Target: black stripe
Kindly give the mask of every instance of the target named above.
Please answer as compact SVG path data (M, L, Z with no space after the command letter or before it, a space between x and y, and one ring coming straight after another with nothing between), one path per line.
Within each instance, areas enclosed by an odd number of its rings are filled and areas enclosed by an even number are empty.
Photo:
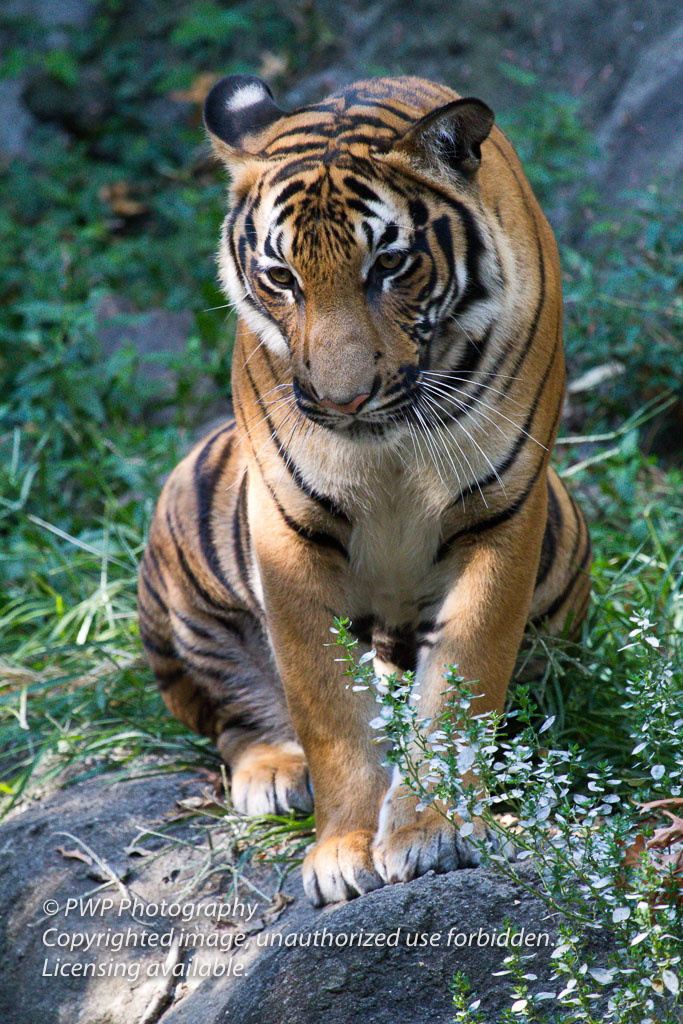
M584 573L591 556L592 548L589 537L588 539L580 562L576 570L572 575L569 582L562 592L552 603L540 617L545 618L552 619L557 613L570 596L580 576Z
M345 548L337 538L329 534L314 530L297 522L289 516L281 504L273 488L265 476L257 453L250 436L248 434L250 446L254 455L254 459L269 493L281 516L288 527L300 537L317 545L338 551L348 561L349 557ZM252 387L256 396L257 402L262 409L261 402L252 379Z
M398 237L398 228L393 224L388 224L378 242L378 247L392 244Z
M302 141L276 147L270 147L265 151L270 156L277 158L283 156L307 154L301 158L319 163L322 155L328 146L328 142L323 139L317 141L314 139L304 139ZM277 175L277 181L289 177L289 173L281 173ZM297 170L302 169L298 166Z
M300 179L296 179L283 188L278 194L274 205L286 204L288 200L301 191L305 185Z
M270 485L266 482L272 498L282 518L290 529L303 539L319 546L334 550L341 554L349 562L349 555L343 544L333 535L314 530L297 522L288 514L280 503Z
M350 209L352 209L360 213L366 218L370 218L376 215L372 209L366 205L366 203L359 199L349 198L345 200L345 206Z
M164 613L168 614L168 607L150 581L147 572L143 571L140 575L141 584L154 601Z
M257 240L257 235L254 222L253 204L249 209L244 222L244 229L247 241L252 250L256 250Z
M414 636L408 636L403 639L384 637L373 637L373 644L379 658L395 666L403 672L414 672L417 664L418 651Z
M562 526L562 518L560 506L556 494L548 480L548 508L545 528L543 537L540 562L535 584L535 588L539 588L545 581L555 560L557 536Z
M409 200L409 212L415 226L418 227L423 227L426 223L428 219L428 207L421 199L414 197Z
M314 145L316 141L315 136L318 136L325 140L333 137L338 130L338 127L333 120L328 119L292 127L281 131L266 148L265 152L280 152L279 147L275 148L280 141L286 139L298 136L301 136L304 142L311 141Z
M442 251L445 258L449 273L449 288L452 279L455 275L455 259L454 255L450 220L445 214L441 217L436 219L431 225L433 232L438 244Z
M149 559L155 571L158 580L164 592L167 593L167 587L156 552L152 543L149 541L145 554Z
M244 290L242 301L265 318L280 331L280 327L277 321L263 303L255 301L251 293L251 287L246 268L246 238L240 233L238 242L239 256L235 246L234 231L236 220L236 208L230 215L225 231L225 235L232 260L241 282Z
M343 181L347 188L359 198L366 201L383 202L376 192L363 183L359 181L354 177L349 175L344 177Z
M491 336L496 325L495 322L490 324L482 338L475 342L472 338L468 338L464 358L450 372L450 377L443 377L444 383L453 382L453 378L464 372L472 372L477 369L487 351ZM467 410L460 410L455 413L454 418L459 419ZM459 390L464 390L465 382L459 381ZM465 392L463 399L472 397Z
M477 535L501 525L514 517L520 510L528 499L539 476L545 465L545 460L541 459L539 465L521 495L510 505L492 517L484 519L473 525L459 530L442 543L437 551L434 561L435 564L442 560L449 552L453 544L462 537L468 537Z
M250 732L256 732L261 730L264 724L255 717L245 712L236 711L231 713L227 719L224 720L221 712L222 726L221 733L230 730L240 730Z
M282 223L297 209L297 205L294 203L287 203L278 212L273 224L273 229L281 226Z
M185 658L189 655L192 657L207 658L222 662L230 662L235 667L234 655L227 652L223 652L218 648L209 648L201 647L191 643L183 638L180 634L176 633L175 638L175 642L182 651ZM196 666L199 671L206 671L203 666ZM224 668L221 672L226 672Z
M152 638L146 625L140 631L140 635L142 643L145 649L160 657L171 659L177 659L177 651L173 645L166 643L159 643Z
M374 127L389 132L395 133L394 127L381 118L365 114L366 113L360 113L355 115L349 115L357 121L357 128ZM346 142L349 138L353 139L356 136L343 133L339 136L341 142ZM365 109L371 109L376 106L371 100Z
M160 691L163 692L182 680L186 679L187 674L185 668L176 668L168 670L160 670L155 668L154 671L155 680Z
M170 511L167 508L166 515L166 521L170 532L174 547L175 552L184 573L194 590L206 604L220 612L225 610L224 606L218 603L199 581L190 566L183 550L180 545L176 531L171 519Z
M440 632L446 623L441 623L435 618L431 618L431 619L420 622L416 628L415 632L417 637L421 638L430 633Z
M222 638L217 638L216 633L206 628L188 616L173 607L171 614L178 619L195 635L200 638L220 642ZM235 622L231 622L225 618L217 619L214 615L214 621L218 622L223 629L235 635L238 641L244 641L244 632L241 626Z
M372 631L375 624L375 618L371 615L356 617L351 624L350 629L354 636L362 643L367 644L371 644L372 640Z
M466 245L466 261L467 281L464 290L458 299L452 312L456 315L465 311L474 303L487 298L489 294L488 290L479 277L481 257L485 250L483 239L471 210L464 204L451 199L450 204L457 210L464 226Z
M241 480L237 500L233 514L233 543L239 576L243 586L250 599L255 603L251 585L249 568L245 554L243 527L245 526L248 540L247 499L248 474L245 470Z
M207 470L205 464L211 453L216 442L228 431L232 429L231 425L222 428L206 442L196 459L193 473L198 515L198 532L200 547L211 573L221 585L233 598L237 599L237 595L223 572L214 540L212 520L214 494L232 450L234 436L229 437L215 465Z

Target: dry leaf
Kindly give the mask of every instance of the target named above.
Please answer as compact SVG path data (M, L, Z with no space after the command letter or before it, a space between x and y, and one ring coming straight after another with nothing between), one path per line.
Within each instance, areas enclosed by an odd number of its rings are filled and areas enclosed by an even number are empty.
M145 214L148 208L145 204L131 197L130 192L130 186L125 182L116 182L99 189L99 196L102 201L108 204L111 210L116 216L124 218L134 218Z
M262 915L263 920L265 924L270 924L276 921L293 901L293 897L280 892L276 894L271 902Z
M59 846L55 849L64 859L73 859L81 861L89 866L93 866L93 861L91 857L78 848L70 849L72 850L67 849L63 846Z
M678 840L683 841L683 818L677 816L666 810L662 812L671 820L673 824L655 829L653 836L647 843L647 848L655 848L659 849L667 847Z
M635 839L633 843L627 847L624 855L623 866L631 866L635 865L644 853L646 840L644 834L639 834Z
M289 68L289 62L287 56L283 54L278 54L268 51L261 53L261 62L257 74L268 82L271 82L286 75Z
M683 797L671 797L640 804L636 804L643 810L650 810L654 808L662 807L670 805L683 805Z
M176 101L190 103L201 107L214 84L219 80L220 76L213 73L201 73L193 79L189 89L175 91L171 93L171 98Z

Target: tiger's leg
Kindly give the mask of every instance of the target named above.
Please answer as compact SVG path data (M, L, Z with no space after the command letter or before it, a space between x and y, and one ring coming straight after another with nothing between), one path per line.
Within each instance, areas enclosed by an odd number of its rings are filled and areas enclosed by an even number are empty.
M438 723L445 711L444 666L455 665L459 674L472 683L474 714L503 710L507 688L518 653L532 598L546 512L546 483L543 475L519 512L510 521L479 534L448 555L454 567L454 583L441 606L435 626L420 654L416 679L420 697L419 716ZM433 805L418 811L418 799L396 773L382 805L373 850L376 869L386 882L405 881L431 870L446 871L473 865L477 861L471 846L459 837L458 829ZM474 776L465 777L465 783L476 783Z
M239 574L230 570L238 541L234 518L239 515L238 494L222 477L221 494L234 503L227 532L232 543L219 548L205 531L193 528L199 522L202 503L202 474L220 467L230 469L230 433L216 433L191 453L175 470L161 494L140 571L138 593L140 631L146 655L153 670L165 704L172 714L192 729L213 739L231 774L231 799L237 810L251 815L313 809L307 763L289 717L283 691L256 605L237 586Z
M306 753L315 794L316 844L303 861L304 890L315 905L347 899L383 885L374 868L370 847L376 830L379 807L390 778L382 765L384 753L369 726L376 705L371 694L352 690L331 642L330 629L334 615L348 607L348 595L353 589L352 573L343 550L297 530L295 519L285 517L264 485L255 485L254 506L259 511L253 537L258 559L273 646L295 728Z

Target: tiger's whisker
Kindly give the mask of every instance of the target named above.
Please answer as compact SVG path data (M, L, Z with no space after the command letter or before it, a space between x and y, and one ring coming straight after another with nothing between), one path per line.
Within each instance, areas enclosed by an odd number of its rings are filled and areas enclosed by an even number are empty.
M448 430L447 432L450 442L454 447L462 456L466 464L472 479L476 482L478 488L484 505L488 508L488 504L480 487L479 482L466 453L465 452L458 443L456 438ZM468 488L472 493L472 484L470 480L468 484ZM444 422L439 415L439 421L442 426L444 426Z
M443 389L464 395L470 402L474 402L512 424L516 429L521 431L531 440L546 451L548 447L538 440L519 424L507 416L494 406L486 402L482 399L478 399L459 388L451 387L440 382L438 386ZM451 399L455 402L458 400L461 406L475 412L471 406L467 406L465 402L461 400ZM478 415L484 415L482 412ZM436 385L432 384L433 388Z
M511 398L504 392L489 385L478 383L476 386L492 391L495 393L507 398L512 404L523 407L525 406L516 400ZM445 376L452 380L457 380L462 383L471 384L472 381L461 378L453 374L437 374L430 371L423 371L423 375L427 377L437 376ZM438 382L445 386L446 386L446 382L442 381Z
M483 456L490 467L503 492L506 496L506 488L496 468L490 458L468 430L460 421L455 425L463 430L473 444ZM431 398L431 400L437 408L441 409L442 408L434 398ZM445 408L443 411L446 412Z
M459 409L480 416L489 422L500 434L505 440L509 440L508 436L501 426L480 410L477 409L460 399L458 399L430 383L424 382L424 387L430 394L439 396L454 404ZM472 419L472 426L481 432L485 433L481 424Z
M295 407L296 403L293 395L291 395L279 400L269 408L266 414L254 424L247 426L247 422L245 418L245 431L249 433L253 432L258 426L265 422L275 413L280 409L290 404Z
M446 455L454 471L460 492L462 492L463 489L460 476L451 456L451 451L454 453L465 479L467 475L457 450L451 446L444 449ZM426 405L422 407L431 422L433 422L433 415L430 408ZM426 397L421 395L418 402L421 406L422 399Z
M428 448L433 457L432 461L438 478L444 489L448 488L440 470L440 465L445 469L445 465L440 458L428 425L420 409L419 401L413 408L416 415L424 430L424 438Z

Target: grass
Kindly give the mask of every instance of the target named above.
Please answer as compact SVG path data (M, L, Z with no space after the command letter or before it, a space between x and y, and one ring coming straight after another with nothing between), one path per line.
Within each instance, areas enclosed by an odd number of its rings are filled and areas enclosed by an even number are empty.
M135 27L123 2L103 3L91 31L75 36L38 76L35 105L45 81L68 114L57 133L48 110L36 134L36 158L28 171L19 161L1 172L6 202L0 215L0 291L7 313L0 324L0 793L5 813L42 786L108 772L122 777L219 764L214 750L167 716L141 657L135 610L135 575L160 482L187 449L215 394L228 394L233 321L225 315L212 264L225 191L222 174L207 161L195 115L170 124L154 114L178 91L189 97L201 74L256 70L269 48L281 56L281 77L296 76L305 47L318 59L332 43L327 26L283 15L283 5L245 4L233 13L213 4L167 4L158 22ZM566 344L571 377L613 361L628 369L571 398L566 437L555 456L587 510L595 546L595 596L580 650L534 641L549 657L535 696L566 742L578 742L595 758L620 758L627 712L622 706L629 661L620 655L634 610L645 610L657 623L678 669L681 657L674 641L682 626L680 559L682 475L669 450L652 455L652 437L670 436L676 408L670 402L671 382L683 378L679 268L675 257L681 230L669 192L655 188L633 200L623 217L606 216L595 196L567 188L579 177L592 145L570 100L546 97L510 114L506 123L550 218L563 223L560 241L565 274ZM103 358L99 337L99 309L110 296L127 298L134 310L190 311L192 322L185 350L173 360L176 382L171 393L154 393L132 347ZM36 70L29 25L14 21L13 72ZM77 98L93 81L107 98L92 124L83 124ZM655 408L659 435L638 422ZM146 47L131 40L139 29ZM165 61L151 59L163 45Z

